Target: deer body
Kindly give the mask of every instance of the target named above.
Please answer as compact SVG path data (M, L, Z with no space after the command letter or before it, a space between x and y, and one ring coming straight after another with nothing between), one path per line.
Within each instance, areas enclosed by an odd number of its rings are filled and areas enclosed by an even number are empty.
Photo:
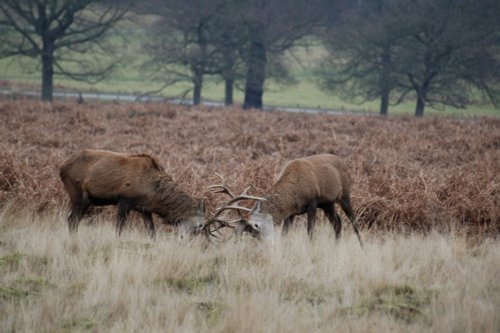
M307 227L308 235L312 237L316 216L317 207L323 210L334 228L336 237L339 238L341 234L341 221L335 210L335 203L339 204L352 223L360 242L359 234L354 222L354 215L350 199L350 190L352 182L346 166L338 156L330 154L321 154L290 161L284 168L277 180L272 186L264 201L257 203L251 214L248 222L251 227L257 230L270 229L262 227L266 224L283 225L283 233L287 232L295 216L307 213L308 220Z
M67 159L60 168L60 176L71 202L71 213L68 219L69 231L77 231L79 221L91 205L118 205L117 231L120 235L130 209L141 213L151 236L155 236L155 229L151 213L155 213L162 217L165 223L175 225L179 224L190 232L203 226L204 218L204 206L202 201L197 201L184 192L163 169L154 158L148 155L139 155L118 153L102 150L85 150L80 153Z

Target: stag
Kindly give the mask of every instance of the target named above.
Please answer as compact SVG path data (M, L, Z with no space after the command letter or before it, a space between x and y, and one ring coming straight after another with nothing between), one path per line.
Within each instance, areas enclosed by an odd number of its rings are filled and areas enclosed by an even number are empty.
M130 210L134 210L142 214L146 226L151 237L155 237L155 227L153 222L152 213L158 214L164 222L171 225L180 226L181 236L198 233L203 227L205 219L205 208L203 200L195 199L188 195L164 170L153 156L142 154L138 155L119 153L102 150L92 150L88 149L72 156L63 163L60 169L60 176L71 202L71 213L68 219L69 232L76 232L81 219L90 206L113 205L118 205L117 224L117 234L120 235Z
M344 163L338 156L331 154L321 154L293 160L287 163L266 196L262 198L252 197L257 202L252 209L243 209L237 206L230 206L241 200L250 199L245 195L235 196L224 209L234 209L247 211L251 214L248 219L241 219L240 224L244 223L248 227L265 238L271 237L272 230L274 225L283 225L283 234L287 233L296 216L307 213L307 231L310 238L312 238L314 226L316 221L316 209L322 209L332 225L337 239L341 237L341 220L335 209L335 203L340 206L350 221L361 245L362 241L355 221L355 217L350 198L351 178Z

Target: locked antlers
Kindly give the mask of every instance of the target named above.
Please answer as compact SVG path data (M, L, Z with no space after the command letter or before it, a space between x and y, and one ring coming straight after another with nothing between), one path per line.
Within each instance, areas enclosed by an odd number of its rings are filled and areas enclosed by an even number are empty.
M215 189L215 193L220 193L227 194L231 199L223 204L223 205L217 208L214 214L207 222L204 227L205 235L208 237L212 236L222 240L222 233L219 231L224 228L228 228L233 230L232 235L228 238L231 238L234 234L239 235L245 231L250 231L251 229L247 227L248 220L244 217L243 212L252 212L252 209L237 204L237 202L244 200L261 201L265 200L265 198L254 196L248 194L249 186L239 195L234 195L234 194L225 183L223 176L217 173L216 174L221 180L220 184L209 186L210 189ZM228 211L236 211L238 215L237 219L228 220L222 217L222 214Z

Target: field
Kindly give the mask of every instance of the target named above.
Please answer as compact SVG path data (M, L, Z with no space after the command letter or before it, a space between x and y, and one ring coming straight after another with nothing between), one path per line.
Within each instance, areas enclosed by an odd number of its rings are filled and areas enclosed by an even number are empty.
M381 332L394 331L423 332L498 332L500 328L500 244L497 237L500 233L500 119L492 117L459 118L426 118L312 115L176 106L165 104L75 104L71 102L0 101L0 331L75 332L92 331L260 332L347 331ZM223 174L228 184L238 192L251 185L250 194L263 195L284 163L292 158L319 153L334 153L345 159L354 180L352 198L365 247L360 247L347 222L341 242L336 242L322 214L313 241L307 240L304 223L300 219L288 237L278 237L273 247L249 238L216 246L206 244L201 238L189 243L180 243L168 228L160 228L158 240L151 241L135 215L120 239L114 235L114 209L97 209L82 223L77 237L69 237L66 224L68 202L58 178L58 167L65 158L85 147L154 154L170 174L193 196L205 198L211 212L223 199L206 188L219 182L215 172Z

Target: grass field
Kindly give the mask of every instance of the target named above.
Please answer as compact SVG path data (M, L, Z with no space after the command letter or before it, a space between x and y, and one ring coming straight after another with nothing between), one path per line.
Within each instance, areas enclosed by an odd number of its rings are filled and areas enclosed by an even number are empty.
M314 242L310 242L302 230L297 230L271 248L246 240L205 248L201 242L179 243L172 237L163 234L154 242L149 240L142 229L129 230L118 239L110 225L99 218L94 226L81 228L76 240L69 237L63 213L34 216L5 212L0 217L0 331L5 332L261 332L388 332L499 332L500 286L498 282L500 271L500 242L491 240L471 247L465 238L437 234L404 236L392 234L370 238L362 250L351 234L337 244L322 225Z
M151 103L140 104L15 101L0 100L0 331L82 332L86 331L267 332L339 331L372 332L497 332L500 328L500 241L500 121L497 117L449 118L378 117L366 115L316 115L250 111L233 108L186 107ZM314 240L308 241L303 220L299 218L289 237L277 239L273 247L249 238L216 246L205 244L201 238L189 243L178 242L176 236L157 219L158 240L148 239L141 220L135 214L119 239L114 234L115 213L113 208L96 209L81 223L77 237L69 237L66 222L68 200L58 177L58 168L64 159L84 148L99 148L125 152L153 154L178 183L192 196L205 198L210 213L224 200L206 187L219 182L215 172L223 174L228 184L237 192L251 185L250 194L263 195L269 188L275 175L289 159L320 153L334 153L345 159L353 179L352 199L365 247L361 249L347 222L340 242L335 241L331 228L320 212Z

